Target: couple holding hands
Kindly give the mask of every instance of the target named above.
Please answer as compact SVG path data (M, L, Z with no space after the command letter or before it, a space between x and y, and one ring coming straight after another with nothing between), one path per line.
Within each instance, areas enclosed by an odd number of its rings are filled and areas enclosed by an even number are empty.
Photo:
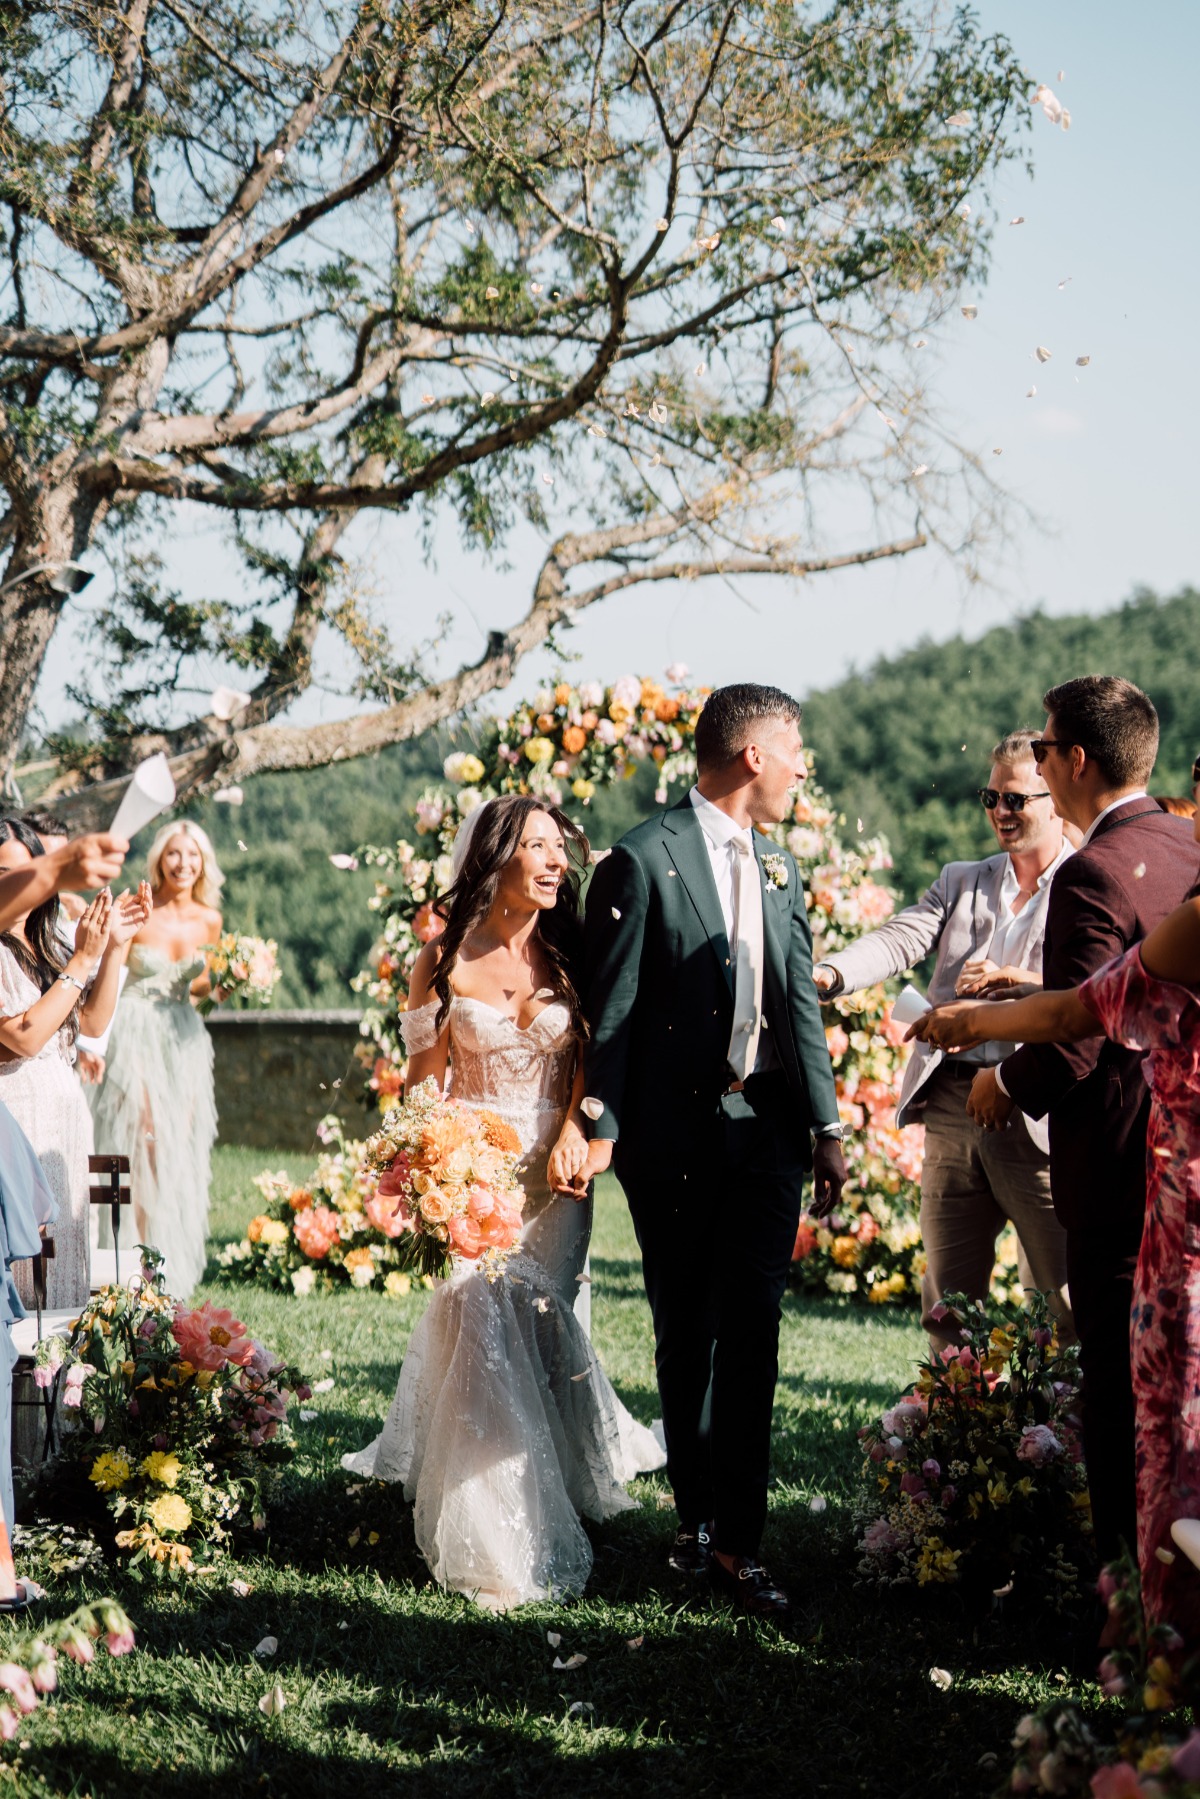
M417 1543L437 1580L495 1609L581 1591L593 1559L580 1517L603 1520L633 1505L624 1483L665 1460L680 1524L667 1558L677 1577L707 1580L752 1616L786 1619L790 1600L758 1558L766 1516L780 1309L807 1179L818 1215L834 1209L845 1178L835 1087L813 974L805 895L793 859L756 831L781 823L805 770L797 702L776 688L746 684L715 690L696 723L697 784L680 803L635 827L594 869L583 918L579 895L589 845L572 821L534 796L503 796L476 809L460 832L442 932L418 957L404 1022L410 1084L449 1077L454 1098L500 1113L521 1136L526 1197L521 1246L494 1280L468 1263L437 1289L413 1334L382 1436L343 1464L353 1472L400 1482L414 1506ZM625 1190L636 1229L654 1326L663 1441L629 1416L602 1370L586 1331L591 1179L611 1164Z

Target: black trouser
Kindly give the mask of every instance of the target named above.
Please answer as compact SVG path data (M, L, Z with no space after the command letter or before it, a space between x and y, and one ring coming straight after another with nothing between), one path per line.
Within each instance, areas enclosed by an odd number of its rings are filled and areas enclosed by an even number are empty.
M668 1457L668 1471L682 1525L714 1521L716 1547L729 1555L756 1555L766 1519L772 1413L777 1376L780 1308L795 1239L809 1157L809 1130L796 1126L797 1106L782 1072L750 1077L741 1093L725 1095L705 1129L684 1136L678 1169L669 1182L648 1179L628 1145L618 1145L617 1172L626 1190L642 1254L644 1279L655 1327L657 1376Z
M1135 1419L1130 1350L1132 1278L1141 1236L1141 1218L1115 1221L1104 1228L1067 1229L1067 1266L1070 1297L1078 1336L1083 1384L1081 1414L1096 1550L1102 1565L1116 1558L1123 1544L1136 1553Z

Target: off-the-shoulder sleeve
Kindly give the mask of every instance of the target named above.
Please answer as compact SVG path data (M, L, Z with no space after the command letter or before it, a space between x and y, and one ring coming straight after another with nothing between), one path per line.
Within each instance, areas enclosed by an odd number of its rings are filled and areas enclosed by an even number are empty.
M435 1020L441 1001L436 998L423 1006L400 1015L400 1027L406 1052L409 1056L434 1049L441 1033Z
M1173 1049L1180 1044L1180 995L1177 987L1149 976L1142 963L1140 943L1105 965L1078 989L1082 1003L1099 1019L1109 1039L1134 1050Z

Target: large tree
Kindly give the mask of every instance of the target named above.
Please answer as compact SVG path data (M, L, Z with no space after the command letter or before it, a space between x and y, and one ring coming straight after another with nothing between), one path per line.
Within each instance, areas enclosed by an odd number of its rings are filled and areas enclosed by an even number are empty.
M922 392L919 336L984 269L990 231L986 179L1016 148L1028 88L1007 43L918 0L493 0L122 0L37 0L0 11L0 307L0 549L0 769L11 770L72 569L91 547L116 571L77 685L92 725L85 742L57 747L82 815L99 816L112 782L151 749L166 748L185 792L267 769L315 765L411 736L506 683L518 659L584 607L639 581L816 570L908 552L937 537L966 554L990 499L981 469L943 437ZM440 680L423 672L419 559L443 513L486 555L524 518L545 538L525 616L491 633L479 659ZM371 598L354 527L367 514L418 509L412 561ZM200 516L228 536L247 570L236 592L208 593L165 546ZM281 722L331 656L355 658L346 719L313 727ZM218 657L253 696L232 718L185 698Z

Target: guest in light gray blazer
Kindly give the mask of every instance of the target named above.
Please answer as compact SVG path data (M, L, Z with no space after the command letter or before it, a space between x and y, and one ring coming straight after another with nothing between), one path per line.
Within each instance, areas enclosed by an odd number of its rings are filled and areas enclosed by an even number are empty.
M969 993L1012 991L1029 982L1038 983L1049 890L1055 871L1072 852L1029 747L1033 733L1017 732L1006 737L994 748L988 786L979 792L1001 851L981 861L950 863L917 903L816 966L815 981L826 1000L876 984L938 952L928 997L935 1004ZM1017 1230L1021 1284L1050 1293L1063 1330L1071 1335L1064 1232L1053 1213L1045 1126L1022 1117L1007 1131L986 1132L968 1118L965 1107L973 1076L1012 1053L1013 1045L996 1042L951 1057L921 1042L905 1070L897 1122L924 1122L926 1130L921 1219L927 1264L922 1293L924 1325L936 1342L948 1340L930 1313L946 1291L985 1298L993 1274L997 1238L1008 1220Z

